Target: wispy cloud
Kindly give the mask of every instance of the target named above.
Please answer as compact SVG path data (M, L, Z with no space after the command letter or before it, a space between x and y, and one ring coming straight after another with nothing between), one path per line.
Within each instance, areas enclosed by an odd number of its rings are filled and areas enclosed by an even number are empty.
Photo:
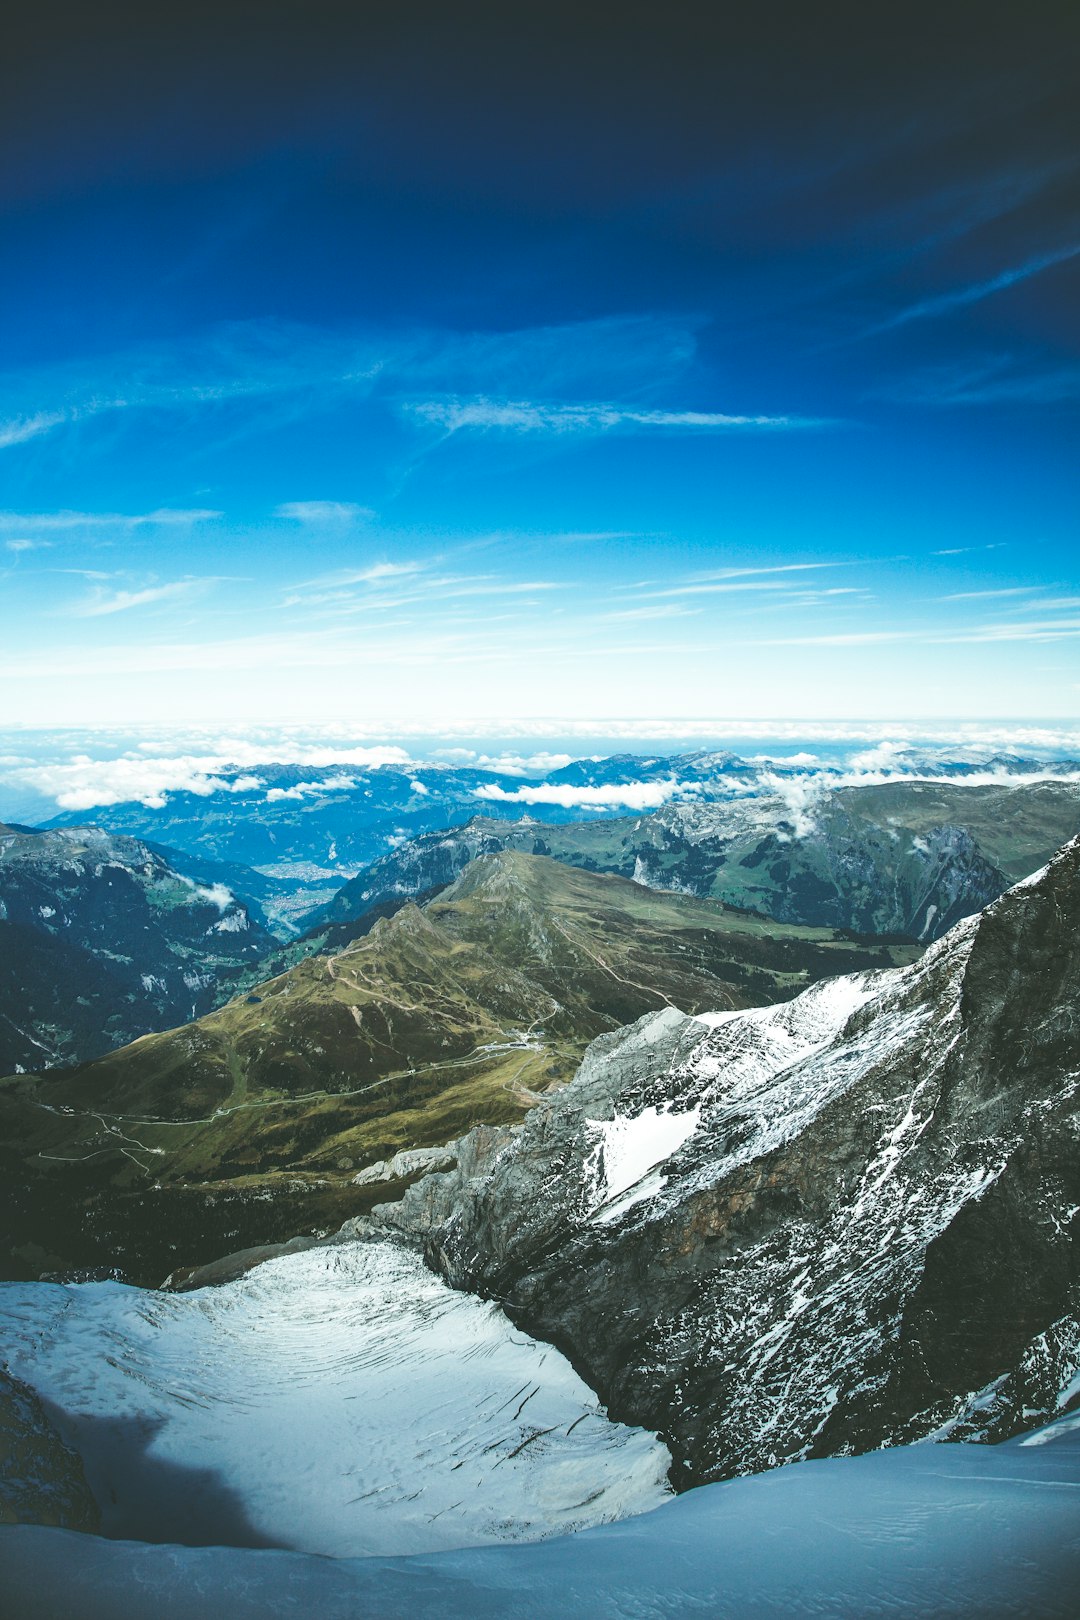
M1055 250L1038 255L989 279L918 301L865 329L860 335L864 337L885 333L916 321L935 318L960 308L971 306L993 295L1080 255L1080 243L1071 243Z
M804 580L802 576L822 570L856 566L852 561L824 561L815 563L796 563L735 567L693 572L670 584L646 579L617 589L653 601L682 597L767 593L775 595L796 597L802 602L821 597L860 594L861 588L856 586L828 588L818 587L813 580Z
M775 579L730 579L722 581L695 581L656 590L649 593L655 598L741 594L770 593L792 594L796 589L788 581ZM800 595L804 588L798 587Z
M983 545L943 548L932 551L931 556L955 556L969 554L981 551L1001 549L1005 548L1006 542L997 542Z
M698 571L685 577L690 582L722 581L752 576L780 575L854 566L847 560L836 561L825 560L821 561L735 567Z
M19 554L52 546L52 541L20 537L10 539L4 542L6 549L14 553Z
M272 407L275 419L376 396L396 412L403 392L503 397L512 389L527 391L528 396L559 400L595 397L598 388L627 394L676 382L694 359L699 318L645 314L498 332L461 332L433 328L391 331L368 328L333 330L268 320L226 324L174 343L150 344L89 360L0 374L0 447L17 445L67 425L86 424L99 417L158 412L187 415ZM324 503L295 502L295 508Z
M556 434L597 434L621 431L718 432L736 430L796 430L829 426L824 420L787 416L751 415L672 409L640 409L608 402L570 403L499 399L480 396L471 398L457 397L406 403L402 409L413 418L438 427L451 434L466 430Z
M1080 365L1062 362L1059 358L1035 358L1019 364L1013 355L998 355L964 363L930 368L876 390L874 397L902 403L942 408L970 406L1022 404L1051 406L1080 400Z
M354 617L363 614L383 615L391 609L418 607L443 613L449 603L491 597L529 598L564 588L566 582L532 578L516 579L493 574L467 574L435 569L434 561L413 561L401 562L379 561L360 568L333 571L293 586L282 605L290 607L322 608L340 616Z
M698 318L653 314L490 333L362 328L335 331L279 322L257 321L217 327L175 344L152 344L87 361L0 375L0 448L107 417L135 420L167 414L206 431L212 421L218 448L229 438L365 401L369 409L446 436L491 432L509 435L695 434L797 432L835 426L831 420L801 415L659 406L654 399L683 385L696 357ZM320 499L283 502L274 515L308 525L359 520L371 515L351 502Z
M64 412L46 412L42 411L30 416L13 418L0 423L0 449L22 444L39 437L47 433L65 421Z
M94 588L90 595L67 610L72 616L88 618L110 615L157 603L173 601L190 595L210 582L202 579L187 579L137 590L107 590L99 586Z
M1080 637L1080 617L1050 620L985 624L966 629L886 629L858 632L767 638L758 645L808 646L864 646L901 642L940 645L999 642L1046 642Z
M938 598L943 601L967 601L1000 598L1014 598L1019 596L1035 594L1044 588L1037 586L1017 586L953 593Z
M331 524L341 524L373 519L376 515L372 509L355 503L325 500L286 502L275 508L274 516L308 525Z
M627 609L612 610L598 616L605 621L628 621L686 617L699 613L702 610L688 608L682 604L658 602Z
M183 526L219 519L224 515L221 511L209 509L161 508L145 513L87 512L68 510L49 512L22 513L0 510L0 531L17 529L35 534L92 529L130 530L142 527L163 527Z
M596 531L566 531L555 533L547 533L537 536L522 536L521 538L541 540L546 543L579 544L612 541L620 541L639 537L639 532L632 530L598 530Z

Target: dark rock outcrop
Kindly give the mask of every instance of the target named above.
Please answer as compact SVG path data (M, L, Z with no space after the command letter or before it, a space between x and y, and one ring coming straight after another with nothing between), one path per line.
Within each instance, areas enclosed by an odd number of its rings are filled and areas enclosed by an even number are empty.
M37 1395L23 1382L0 1367L0 1525L41 1524L95 1533L100 1527L100 1510L89 1488L80 1458L65 1444Z

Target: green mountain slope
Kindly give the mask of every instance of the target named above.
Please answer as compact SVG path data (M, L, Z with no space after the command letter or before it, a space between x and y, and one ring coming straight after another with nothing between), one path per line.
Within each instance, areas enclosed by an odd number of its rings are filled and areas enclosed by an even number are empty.
M821 977L912 959L914 948L766 921L707 900L649 890L614 876L578 871L543 858L505 852L478 860L423 909L410 904L338 953L313 957L190 1026L153 1035L68 1074L14 1077L0 1085L0 1135L6 1148L6 1271L22 1275L73 1266L118 1266L137 1280L157 1281L177 1264L202 1263L230 1250L332 1225L388 1195L387 1181L356 1186L354 1174L397 1153L446 1143L478 1124L513 1123L547 1089L571 1078L589 1040L666 1004L688 1011L731 1009L788 998Z

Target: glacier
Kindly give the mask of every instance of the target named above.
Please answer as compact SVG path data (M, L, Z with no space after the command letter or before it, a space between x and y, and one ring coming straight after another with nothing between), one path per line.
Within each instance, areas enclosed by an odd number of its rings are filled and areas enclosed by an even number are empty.
M8 1372L35 1390L66 1443L80 1455L108 1537L140 1540L275 1546L337 1558L436 1550L573 1531L657 1506L668 1494L669 1452L652 1432L610 1422L596 1397L558 1352L514 1328L499 1307L453 1291L413 1253L385 1242L354 1242L271 1259L229 1285L181 1294L145 1291L117 1283L0 1285L0 1339Z

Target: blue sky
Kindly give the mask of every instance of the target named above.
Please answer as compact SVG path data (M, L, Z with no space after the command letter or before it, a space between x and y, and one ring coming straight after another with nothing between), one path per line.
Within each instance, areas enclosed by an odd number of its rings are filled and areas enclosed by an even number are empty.
M17 80L6 102L0 287L0 568L5 604L0 693L5 714L26 724L449 720L544 716L1073 717L1080 692L1077 450L1080 218L1075 98L1080 27L1068 8L847 8L765 7L756 23L728 7L627 8L615 33L599 7L345 7L192 7L180 20L104 5L70 23L59 48L47 4L16 42Z

